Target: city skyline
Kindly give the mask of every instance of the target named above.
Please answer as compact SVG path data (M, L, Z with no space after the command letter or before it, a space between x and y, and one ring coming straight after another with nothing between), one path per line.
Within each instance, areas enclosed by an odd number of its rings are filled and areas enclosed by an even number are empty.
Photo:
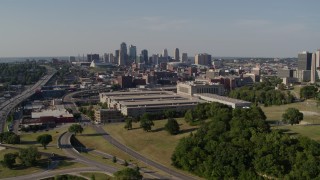
M64 1L60 0L52 1L31 0L26 2L5 0L0 3L0 22L3 26L0 30L0 57L67 56L75 56L90 53L111 53L118 49L121 42L126 42L127 45L134 44L137 48L137 53L146 48L150 54L161 54L164 49L168 49L169 56L174 56L174 48L179 48L180 53L186 52L190 57L198 53L207 53L215 57L296 57L299 52L306 50L312 52L320 48L318 44L320 39L319 24L318 20L320 16L317 12L317 8L320 2L314 1L292 1L286 0L280 1L256 2L252 0L220 2L207 0L195 1L149 1L145 0L135 1L90 1L78 0Z

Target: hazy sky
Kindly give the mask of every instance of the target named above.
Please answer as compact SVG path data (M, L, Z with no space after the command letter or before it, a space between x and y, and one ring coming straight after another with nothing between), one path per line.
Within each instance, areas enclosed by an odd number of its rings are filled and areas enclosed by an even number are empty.
M218 1L212 0L0 0L0 57L35 56L65 56L91 53L99 53L112 52L120 47L120 42L136 45L139 53L143 48L148 49L149 54L161 53L164 48L168 49L169 55L173 55L174 48L178 47L181 52L187 52L189 56L202 52L210 53L214 56L241 56L276 57L296 57L298 52L305 50L313 51L320 48L320 0L222 0Z

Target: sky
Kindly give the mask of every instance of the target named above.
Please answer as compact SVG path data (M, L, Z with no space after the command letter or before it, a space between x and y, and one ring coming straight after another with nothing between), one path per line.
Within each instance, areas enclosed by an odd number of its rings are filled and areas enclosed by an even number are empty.
M68 56L76 56L89 53L114 53L114 50L119 49L121 42L126 42L127 46L131 44L137 46L138 54L144 49L149 50L149 55L162 53L164 48L168 49L169 55L173 55L175 48L180 48L180 53L185 52L191 57L198 53L208 53L215 57L219 56L232 57L296 57L298 53L305 50L314 51L320 47L320 0L314 0L222 0L218 1L214 0L0 0L0 57Z

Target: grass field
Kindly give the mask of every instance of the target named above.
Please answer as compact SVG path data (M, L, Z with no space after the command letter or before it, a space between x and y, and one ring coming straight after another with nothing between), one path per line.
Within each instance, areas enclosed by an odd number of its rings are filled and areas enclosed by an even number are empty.
M65 127L67 126L56 129L47 131L32 133L34 132L28 133L24 133L20 135L21 139L21 144L15 146L22 147L26 147L32 145L33 145L37 146L39 151L41 152L54 153L60 155L65 155L61 149L57 148L57 142L60 135L67 130L68 127ZM44 149L36 140L39 135L43 135L41 134L50 134L52 137L52 142L48 144L47 149Z
M296 108L303 112L304 114L304 119L303 121L313 124L320 124L320 107L317 107L316 105L316 101L314 100L305 100L307 101L295 103L278 106L262 107L261 107L264 112L265 112L268 121L281 121L282 117L282 114L289 108Z
M128 130L124 129L124 123L114 124L108 124L104 126L104 129L119 141L140 153L166 166L171 167L171 156L178 142L181 138L186 136L190 134L190 132L195 131L198 127L188 125L183 118L178 118L177 120L180 126L181 134L172 136L164 130L164 126L167 120L158 120L154 121L155 126L152 128L152 132L144 132L143 129L139 128L140 123L133 123L133 130Z
M107 174L95 172L82 172L84 173L80 173L80 175L90 178L92 178L93 175L95 179L96 180L110 180L113 178L107 175Z
M308 137L319 142L320 142L320 126L316 125L317 126L301 126L296 125L292 126L284 126L274 127L274 129L282 129L289 130L286 132L295 135L297 134Z
M273 123L277 121L281 121L282 117L282 115L288 107L289 108L296 108L303 112L304 116L304 120L302 121L312 124L320 124L320 107L316 107L316 101L314 100L305 100L307 101L278 106L262 107L261 106L262 109L265 113L267 117L267 120ZM320 142L320 126L318 125L311 126L299 125L288 125L284 126L274 126L273 129L284 129L289 131L286 133L295 134L300 134L300 135L308 137L317 141Z
M131 156L118 150L118 149L106 141L100 134L96 134L95 130L91 127L87 126L89 127L85 127L83 132L82 135L77 135L76 138L88 148L91 149L95 149L112 155L128 161L134 161Z

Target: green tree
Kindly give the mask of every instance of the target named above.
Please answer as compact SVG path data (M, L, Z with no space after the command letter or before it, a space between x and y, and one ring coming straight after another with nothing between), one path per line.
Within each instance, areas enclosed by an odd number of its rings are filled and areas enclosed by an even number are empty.
M132 121L134 121L130 118L126 118L125 123L125 124L124 128L128 130L131 130L132 128Z
M168 120L166 124L165 125L165 130L167 131L172 135L174 135L179 134L180 130L180 128L178 122L177 123L176 119L172 118L168 118Z
M303 98L307 99L311 98L315 98L317 94L318 88L314 86L305 86L301 88L300 91L300 98Z
M282 116L282 120L284 123L288 123L292 125L295 124L299 124L302 119L303 121L303 113L301 113L298 109L294 108L288 108L284 114Z
M125 160L123 165L126 166L128 166L130 164Z
M30 147L23 149L21 149L19 154L19 158L21 161L23 165L28 166L33 166L37 164L37 160L41 157L41 154L38 152L37 147L33 146L30 146Z
M16 133L10 132L2 132L4 133L0 133L0 140L1 144L2 142L10 144L20 144L20 136L15 134Z
M4 155L3 160L2 162L1 162L4 167L8 167L9 169L13 168L13 167L16 162L16 157L18 157L18 154L16 153L8 153Z
M70 133L74 133L76 135L77 133L81 133L80 134L83 132L83 127L79 124L72 124L68 129L68 130Z
M81 118L81 114L79 113L73 113L74 118L77 120L79 120Z
M120 180L140 180L144 177L140 174L140 172L135 169L129 168L125 168L125 169L118 171L115 173L114 174L115 179Z
M112 157L112 162L115 163L117 162L117 157L115 156Z
M151 131L152 127L153 125L154 127L154 124L152 120L150 119L145 118L141 118L140 123L140 127L144 129L143 130L148 132Z
M42 134L44 135L39 135L37 138L37 142L39 142L44 148L45 150L46 148L46 147L51 141L52 143L52 136L49 134Z

